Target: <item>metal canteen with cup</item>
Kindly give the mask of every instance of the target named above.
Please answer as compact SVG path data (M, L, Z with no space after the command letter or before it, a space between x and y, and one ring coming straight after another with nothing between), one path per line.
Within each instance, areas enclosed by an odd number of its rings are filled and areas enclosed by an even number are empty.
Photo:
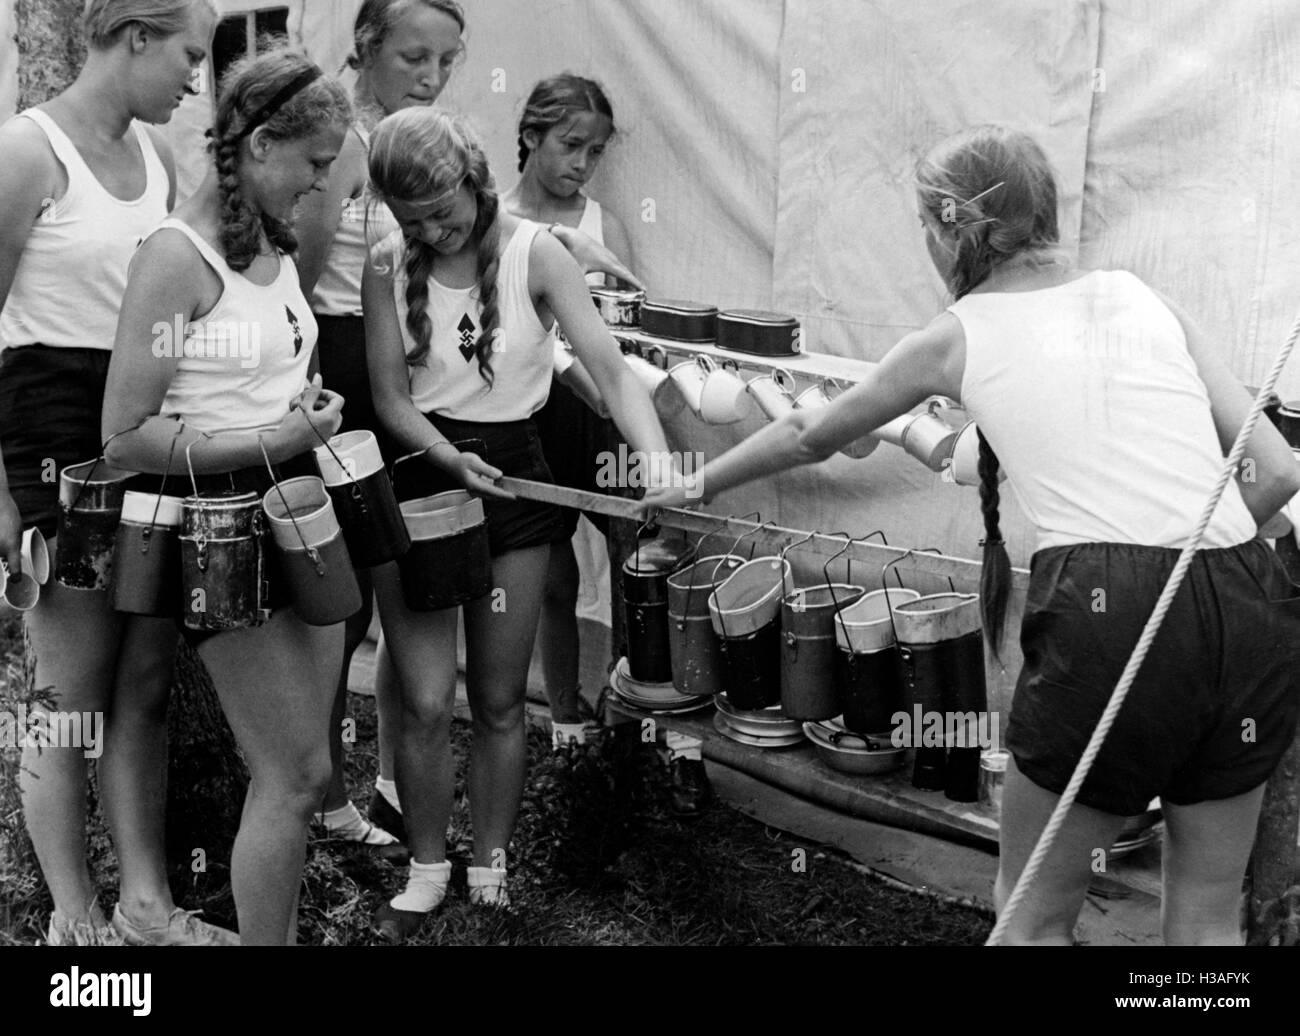
M819 383L803 391L794 400L794 409L810 410L819 409L829 406L835 397L840 394L837 388L834 396L828 390L837 386L829 379L822 379ZM881 442L875 435L869 434L851 442L838 450L842 455L855 459L863 459L871 455Z

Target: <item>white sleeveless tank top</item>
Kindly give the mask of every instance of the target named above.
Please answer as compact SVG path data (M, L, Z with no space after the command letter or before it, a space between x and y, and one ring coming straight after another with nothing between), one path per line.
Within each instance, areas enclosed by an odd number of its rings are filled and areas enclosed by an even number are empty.
M159 414L165 417L179 416L188 425L208 433L273 431L289 413L290 403L306 386L308 366L317 339L317 324L302 293L293 261L281 253L278 278L269 286L258 286L236 271L187 223L168 217L158 229L173 229L184 234L223 281L222 297L206 316L181 328L155 325L153 348L156 356L175 355L173 342L183 341L183 352Z
M1095 271L1062 286L1023 293L980 293L968 295L949 308L963 326L967 346L961 396L1000 459L1019 504L1038 530L1037 549L1082 542L1105 542L1181 548L1187 540L1224 463L1207 396L1178 319L1142 281L1127 271ZM1251 539L1257 529L1234 481L1230 482L1206 532L1205 547L1230 547Z
M329 248L312 297L312 310L318 314L332 316L362 316L361 288L363 269L373 243L381 241L398 229L398 225L387 206L374 195L367 178L360 197L343 199L340 221ZM358 125L355 129L365 148L369 148L369 134Z
M131 125L145 162L146 186L140 197L124 202L104 189L70 139L46 112L31 108L17 116L31 120L42 129L67 176L67 190L59 200L48 205L31 229L0 317L0 346L39 344L56 347L112 349L130 261L140 242L166 217L170 180L147 132L138 122Z
M497 279L499 334L491 362L494 379L491 389L480 375L475 348L481 326L477 286L463 289L446 287L430 276L428 313L432 326L431 347L422 364L408 367L412 400L421 413L435 412L448 418L489 423L516 421L528 418L544 405L549 395L553 357L552 332L541 324L530 296L528 285L530 251L535 237L545 228L534 222L522 219L501 257ZM417 347L406 326L406 276L403 260L403 237L399 230L384 241L376 251L379 262L395 266L393 296L408 357Z

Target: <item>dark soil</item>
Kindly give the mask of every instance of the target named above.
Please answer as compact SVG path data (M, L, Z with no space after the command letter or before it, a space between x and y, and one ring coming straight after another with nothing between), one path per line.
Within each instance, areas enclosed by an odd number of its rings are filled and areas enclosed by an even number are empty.
M717 803L696 821L680 822L667 810L667 775L653 750L612 737L573 755L553 756L545 730L529 727L529 780L509 860L511 908L505 912L469 906L463 883L472 837L463 780L471 724L457 719L452 730L458 765L458 789L448 854L456 865L450 897L413 940L418 944L599 945L732 945L765 944L868 945L979 945L989 933L990 920L978 912L884 886L853 868L835 851L788 836ZM403 887L404 870L374 858L371 851L315 837L310 846L300 910L301 942L342 946L377 942L369 921L374 910ZM0 754L0 828L0 943L35 943L42 937L50 906L18 824L14 752ZM178 859L174 883L178 904L203 909L208 920L235 926L226 871L218 865L199 876ZM364 810L376 768L373 701L355 696L351 703L358 734L346 764L354 799ZM90 832L91 866L105 905L113 901L117 867L98 814ZM12 624L0 624L0 657L16 657L22 650Z

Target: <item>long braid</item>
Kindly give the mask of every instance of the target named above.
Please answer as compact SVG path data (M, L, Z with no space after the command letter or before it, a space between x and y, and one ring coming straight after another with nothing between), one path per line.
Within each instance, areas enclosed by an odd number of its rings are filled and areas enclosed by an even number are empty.
M986 639L996 659L1000 660L1000 651L1010 593L1011 567L1000 529L1000 493L998 484L999 460L982 432L977 429L979 447L978 470L980 481L979 489L985 532L981 581L981 615Z
M240 138L229 133L214 141L221 212L220 239L223 254L230 268L240 273L247 269L257 256L259 247L258 213L243 197L238 173L240 150Z
M480 320L481 330L476 349L479 373L490 387L495 381L491 362L499 324L498 287L500 226L497 218L499 206L498 198L494 191L484 189L479 194L478 214L475 230L480 236L477 255L477 269L476 273L481 311Z
M407 236L405 243L405 268L407 279L405 295L407 307L406 326L416 344L415 350L409 354L407 363L412 366L423 364L431 348L432 323L428 314L428 282L432 273L434 254L431 248L418 239Z

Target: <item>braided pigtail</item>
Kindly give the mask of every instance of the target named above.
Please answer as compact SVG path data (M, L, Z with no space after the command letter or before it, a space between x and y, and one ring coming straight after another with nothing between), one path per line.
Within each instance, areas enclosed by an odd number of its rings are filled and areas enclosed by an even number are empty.
M408 356L408 365L420 365L424 363L431 348L432 324L428 314L428 282L432 274L434 255L432 248L416 238L407 237L405 244L405 269L407 280L405 295L407 310L405 323L417 347Z
M978 471L980 482L979 490L985 531L981 580L981 615L986 639L996 659L1000 660L1000 652L1010 594L1011 567L1000 529L1000 496L998 475L1000 462L982 432L977 429L979 448Z
M274 142L306 139L332 126L345 127L351 120L353 110L342 88L330 78L323 77L308 58L287 48L278 48L235 63L223 78L213 126L208 134L217 172L220 209L219 243L227 263L234 271L246 271L263 249L264 240L284 254L296 251L297 243L290 223L259 209L248 197L241 172L256 133Z
M258 213L243 197L240 187L239 167L242 138L228 132L219 136L214 133L214 146L221 214L220 241L227 264L238 273L248 269L260 251L260 236Z
M489 189L480 192L475 234L479 237L477 259L477 280L481 314L480 318L481 330L476 349L479 373L490 388L495 380L491 362L499 326L498 284L500 227L497 218L499 203L496 194Z

